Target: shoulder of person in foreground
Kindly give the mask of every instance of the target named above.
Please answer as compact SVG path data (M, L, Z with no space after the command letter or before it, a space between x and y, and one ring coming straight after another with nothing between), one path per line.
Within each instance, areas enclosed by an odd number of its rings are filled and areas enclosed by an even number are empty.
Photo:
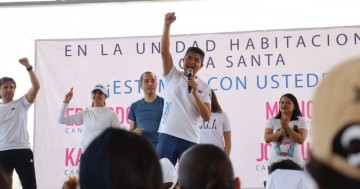
M355 58L338 65L332 69L324 80L320 83L315 92L313 109L312 130L312 144L310 153L311 157L306 167L321 188L327 189L330 188L334 189L351 188L360 188L360 109L360 58Z
M303 171L302 170L282 169L277 169L268 176L266 183L266 189L317 189L317 185L312 178Z

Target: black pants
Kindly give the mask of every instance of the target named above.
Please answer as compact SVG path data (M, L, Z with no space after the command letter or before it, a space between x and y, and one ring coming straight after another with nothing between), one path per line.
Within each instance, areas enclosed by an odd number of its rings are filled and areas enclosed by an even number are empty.
M12 180L12 177L14 169L17 173L21 182L23 189L36 189L36 181L34 163L33 152L29 149L13 149L15 150L10 150L0 151L0 167L3 169L4 173L8 179L8 180Z

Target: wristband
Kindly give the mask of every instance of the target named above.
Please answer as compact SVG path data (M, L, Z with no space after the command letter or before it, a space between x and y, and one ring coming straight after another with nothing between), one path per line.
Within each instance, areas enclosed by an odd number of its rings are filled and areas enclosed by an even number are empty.
M31 66L26 68L28 72L29 71L30 71L34 68Z

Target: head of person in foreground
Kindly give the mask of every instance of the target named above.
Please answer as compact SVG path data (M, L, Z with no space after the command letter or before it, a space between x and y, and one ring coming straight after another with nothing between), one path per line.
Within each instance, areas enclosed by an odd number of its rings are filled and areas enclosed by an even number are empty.
M152 146L142 137L122 129L108 128L92 142L81 157L80 170L80 188L91 189L120 189L124 188L133 189L158 189L162 187L162 174L160 164L157 156Z
M234 171L230 160L223 150L214 145L208 144L199 144L193 146L183 153L181 157L179 162L178 173L178 189L240 189L240 182L239 178L234 178Z
M360 188L360 57L341 64L330 71L317 88L314 98L313 114L312 131L313 135L312 139L311 158L306 167L309 171L316 182L321 189L359 188Z

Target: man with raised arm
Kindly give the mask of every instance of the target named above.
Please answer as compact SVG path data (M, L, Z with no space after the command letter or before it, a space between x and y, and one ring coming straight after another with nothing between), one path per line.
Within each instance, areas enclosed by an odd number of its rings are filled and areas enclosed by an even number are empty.
M167 158L175 165L177 161L185 150L194 145L200 142L198 125L205 121L209 120L211 113L211 107L210 109L211 100L210 96L211 88L195 74L202 68L205 54L199 47L189 47L187 50L183 59L183 71L179 70L174 66L172 56L170 52L170 26L176 19L175 12L170 12L165 15L164 26L161 41L161 52L163 68L163 74L166 86L165 93L165 100L162 118L160 123L159 132L159 139L157 149L157 151L159 158Z
M14 169L15 169L19 177L21 184L24 189L36 189L36 182L33 153L30 146L27 128L27 116L28 110L34 102L40 87L40 85L34 71L27 58L23 58L18 61L26 68L29 75L32 86L26 94L17 100L13 100L17 83L11 77L2 77L0 80L0 98L2 99L2 103L0 103L0 166L3 170L6 177L10 185L12 185L12 177Z

